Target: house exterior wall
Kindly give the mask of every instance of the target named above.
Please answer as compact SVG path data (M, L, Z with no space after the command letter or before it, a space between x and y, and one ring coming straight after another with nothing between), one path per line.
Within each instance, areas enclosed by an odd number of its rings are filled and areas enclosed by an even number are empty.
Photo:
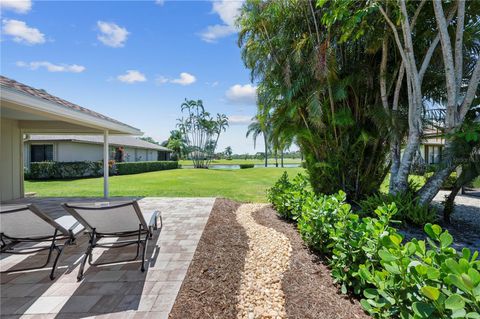
M58 142L57 147L57 156L56 161L63 162L91 161L99 161L103 160L103 146L96 144L77 143L71 142Z
M22 159L22 136L18 121L4 118L1 118L0 139L0 192L1 200L8 200L23 197L24 193L23 186L23 167L21 167Z
M24 166L28 168L29 167L31 155L30 154L31 150L30 146L37 144L53 144L53 160L60 162L92 161L99 161L103 160L103 145L63 141L42 141L34 142L30 141L25 143L24 148ZM137 148L125 147L124 162L147 161L158 161L158 151L156 150L141 149ZM115 157L115 146L110 146L109 157L112 161Z

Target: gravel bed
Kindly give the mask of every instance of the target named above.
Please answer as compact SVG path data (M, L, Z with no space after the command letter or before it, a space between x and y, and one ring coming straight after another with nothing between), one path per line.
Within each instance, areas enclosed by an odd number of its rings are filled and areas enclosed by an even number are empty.
M281 282L284 272L288 269L292 250L289 239L283 234L269 227L262 226L255 221L252 214L266 206L261 204L244 204L237 211L237 221L245 228L249 241L249 250L246 257L239 294L238 305L239 312L237 318L241 319L260 318L268 318L277 319L286 318L285 303L285 298L282 288Z
M286 301L285 305L287 318L298 319L342 319L371 318L363 310L357 299L341 294L338 287L333 282L330 271L321 256L311 252L305 245L299 234L295 224L287 222L279 217L271 207L269 206L253 214L255 221L261 225L271 228L283 234L289 239L292 249L292 253L288 270L284 274L282 280L282 289L284 293Z

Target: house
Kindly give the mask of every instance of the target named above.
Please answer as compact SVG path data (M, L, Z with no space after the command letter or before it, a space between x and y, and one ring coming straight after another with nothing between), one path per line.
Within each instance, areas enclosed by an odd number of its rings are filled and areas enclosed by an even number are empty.
M24 159L24 134L34 135L41 134L58 135L62 134L77 135L95 135L101 138L103 147L104 197L108 197L108 162L110 150L109 143L109 136L142 136L142 132L136 128L109 117L55 96L41 89L37 89L4 76L0 76L0 193L1 201L24 197L24 171L23 167Z
M103 139L101 136L89 135L28 135L24 141L24 166L28 168L31 162L53 161L60 162L95 161L101 161L103 158ZM167 148L140 139L132 136L109 136L109 160L114 160L118 162L160 161L169 160L172 151Z
M420 153L425 162L426 165L436 164L440 163L442 158L443 150L445 143L445 138L444 134L441 130L432 128L427 128L424 132L420 147Z

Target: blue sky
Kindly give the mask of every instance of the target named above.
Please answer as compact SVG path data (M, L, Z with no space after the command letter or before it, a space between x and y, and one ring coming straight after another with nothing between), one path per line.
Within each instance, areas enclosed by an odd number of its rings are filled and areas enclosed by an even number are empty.
M251 84L249 71L244 67L237 44L237 35L233 22L240 6L241 1L106 1L102 2L92 1L75 2L71 1L22 1L2 0L1 73L6 76L112 117L141 129L146 135L162 141L168 138L170 130L175 129L176 119L181 116L180 105L185 98L202 99L207 110L213 113L221 112L230 117L230 127L219 142L219 151L230 145L236 153L252 153L262 150L263 146L260 137L255 151L252 140L245 138L246 129L250 118L255 114L255 87Z

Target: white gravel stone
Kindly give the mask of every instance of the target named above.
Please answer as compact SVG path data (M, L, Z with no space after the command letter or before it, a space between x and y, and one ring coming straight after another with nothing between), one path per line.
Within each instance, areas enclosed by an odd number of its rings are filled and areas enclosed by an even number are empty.
M241 319L266 318L286 318L285 303L285 297L282 289L281 282L284 272L288 269L292 250L289 239L284 235L270 228L257 224L251 214L266 206L263 204L243 204L237 211L237 221L245 228L249 241L249 250L247 253L240 289L238 307L238 314L237 318Z

